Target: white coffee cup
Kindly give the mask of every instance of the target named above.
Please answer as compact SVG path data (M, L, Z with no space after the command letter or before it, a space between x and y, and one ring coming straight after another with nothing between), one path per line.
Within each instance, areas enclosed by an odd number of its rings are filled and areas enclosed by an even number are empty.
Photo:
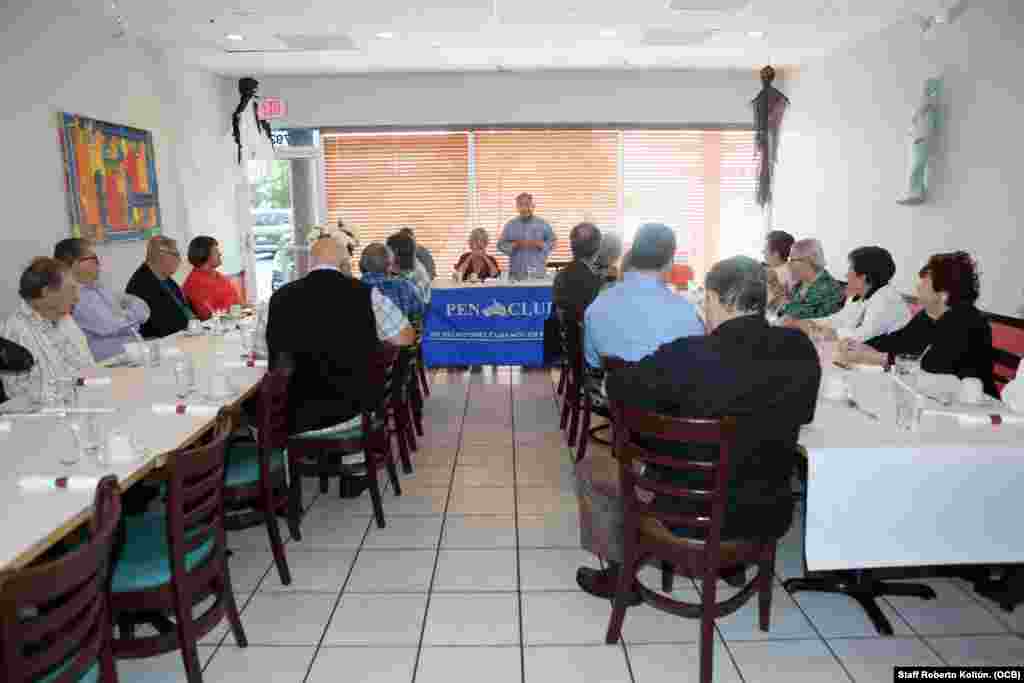
M980 403L984 394L983 389L983 385L980 379L972 377L966 377L961 379L960 396L960 400L965 403Z
M849 389L845 379L837 375L826 375L822 384L822 394L826 399L838 401L845 400L849 394Z

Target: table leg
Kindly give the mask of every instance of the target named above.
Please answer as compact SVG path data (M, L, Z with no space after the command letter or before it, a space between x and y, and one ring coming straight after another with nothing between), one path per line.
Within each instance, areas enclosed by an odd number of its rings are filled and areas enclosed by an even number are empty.
M883 596L905 596L932 599L937 598L934 590L925 584L888 582L873 579L867 570L849 572L836 572L826 577L806 577L789 579L783 582L784 588L791 594L801 590L844 594L859 603L879 633L883 635L893 635L892 626L876 602L877 598Z

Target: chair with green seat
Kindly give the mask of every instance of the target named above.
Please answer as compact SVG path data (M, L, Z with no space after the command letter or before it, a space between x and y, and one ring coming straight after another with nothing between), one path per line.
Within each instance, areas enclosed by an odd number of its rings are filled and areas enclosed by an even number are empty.
M0 572L0 669L3 673L2 680L12 683L116 683L118 679L112 651L109 600L107 589L112 548L121 517L121 506L116 477L108 476L101 480L96 489L89 538L55 560L23 569Z
M380 529L386 527L377 473L381 467L386 467L395 495L401 495L401 488L390 442L388 426L388 407L391 400L398 348L388 344L383 344L369 357L364 386L352 388L365 393L359 421L353 426L343 425L333 429L290 435L287 444L287 456L290 480L288 522L293 539L301 540L302 498L302 477L315 477L320 479L351 476L351 467L342 463L338 454L364 453L365 459L365 477L370 493L377 525Z
M287 421L288 384L291 376L290 369L282 367L269 372L261 380L258 392L258 428L256 441L247 440L229 442L226 459L225 486L225 525L228 530L236 530L261 525L266 527L277 570L283 585L291 585L291 576L278 523L278 515L288 513L288 489L285 464L285 448L288 440Z
M417 449L414 430L414 417L412 405L412 396L419 388L416 372L416 350L411 348L401 348L397 358L391 400L388 406L389 432L395 436L397 442L399 455L404 472L408 474L413 471L410 452Z
M236 604L227 561L224 510L225 450L233 424L230 414L223 409L218 415L209 440L202 445L181 449L169 454L165 465L156 475L167 487L166 510L125 518L125 541L111 577L111 608L114 620L121 627L113 642L114 656L120 659L147 658L175 650L181 651L188 683L202 683L202 674L197 648L197 642L227 617L237 645L245 648L247 641ZM174 621L159 627L156 635L136 636L134 623L148 620L155 613ZM196 617L193 609L211 595L215 600Z

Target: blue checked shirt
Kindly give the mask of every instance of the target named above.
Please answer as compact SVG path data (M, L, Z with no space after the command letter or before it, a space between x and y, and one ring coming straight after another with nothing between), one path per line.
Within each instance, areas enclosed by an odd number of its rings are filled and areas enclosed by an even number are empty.
M425 311L425 305L414 283L409 280L402 278L391 277L381 273L363 273L362 278L363 283L378 290L392 301L402 312L407 317L422 317Z

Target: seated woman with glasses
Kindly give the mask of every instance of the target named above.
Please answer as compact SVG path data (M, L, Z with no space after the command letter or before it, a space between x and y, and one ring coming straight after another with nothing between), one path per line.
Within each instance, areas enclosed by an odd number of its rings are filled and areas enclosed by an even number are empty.
M827 317L805 320L788 320L784 325L800 329L809 335L820 334L830 339L848 339L863 341L901 329L911 320L909 308L902 296L890 283L895 271L895 263L890 253L885 249L877 246L867 246L850 251L846 291L847 301L841 310Z
M482 280L489 278L497 278L500 274L500 268L494 257L486 253L489 240L488 232L482 228L476 228L470 233L469 240L470 251L465 253L460 257L455 266L455 275L463 282L475 275L477 279Z
M183 290L196 316L201 320L208 320L215 311L225 311L242 302L239 294L229 279L216 270L222 263L221 252L217 240L208 236L197 236L190 242L187 257L193 268L185 281Z
M920 271L916 292L923 309L902 329L870 339L865 343L849 340L840 344L839 361L881 365L890 363L898 355L920 355L921 370L931 373L955 375L959 378L972 377L980 379L987 394L997 396L993 375L992 333L989 324L975 304L979 296L980 285L976 263L967 252L959 252L934 254Z

